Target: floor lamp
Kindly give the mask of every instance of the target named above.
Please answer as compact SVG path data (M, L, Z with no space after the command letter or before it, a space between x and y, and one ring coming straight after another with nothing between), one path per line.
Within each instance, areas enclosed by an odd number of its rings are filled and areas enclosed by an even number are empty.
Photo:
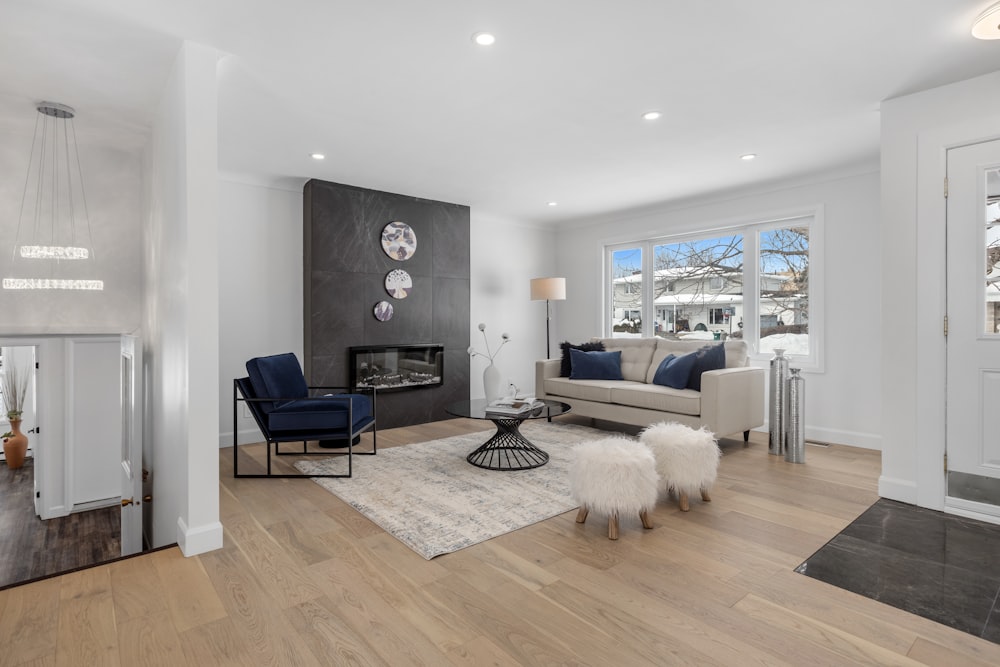
M546 358L551 358L550 349L550 322L551 318L550 301L566 299L566 287L565 278L559 277L548 277L544 278L537 278L531 279L530 284L531 300L546 300Z

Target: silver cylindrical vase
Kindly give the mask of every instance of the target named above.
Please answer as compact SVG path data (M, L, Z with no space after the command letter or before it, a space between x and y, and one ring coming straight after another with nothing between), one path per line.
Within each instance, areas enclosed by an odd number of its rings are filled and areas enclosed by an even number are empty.
M786 424L785 461L792 463L805 463L804 379L800 374L800 369L790 369L790 375L786 383L786 393L787 409Z
M784 349L774 349L775 357L770 361L769 414L769 454L780 455L784 453L785 439L785 386L789 370L788 359L783 356Z

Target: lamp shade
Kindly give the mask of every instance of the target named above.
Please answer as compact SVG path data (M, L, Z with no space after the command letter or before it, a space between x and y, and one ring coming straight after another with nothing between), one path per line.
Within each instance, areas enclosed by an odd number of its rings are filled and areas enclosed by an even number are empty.
M531 300L566 300L566 285L565 278L559 277L547 277L545 278L537 278L531 279L530 284Z

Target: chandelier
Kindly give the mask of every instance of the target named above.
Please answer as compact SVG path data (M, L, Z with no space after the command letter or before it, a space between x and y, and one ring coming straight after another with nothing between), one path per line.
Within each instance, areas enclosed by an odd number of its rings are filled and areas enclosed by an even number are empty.
M10 266L13 276L3 278L2 287L8 290L45 289L68 290L103 290L103 281L78 277L78 268L86 269L82 261L94 259L91 230L74 123L75 110L71 107L53 102L40 102L36 107L39 114L36 121ZM28 274L24 277L16 277L17 273Z

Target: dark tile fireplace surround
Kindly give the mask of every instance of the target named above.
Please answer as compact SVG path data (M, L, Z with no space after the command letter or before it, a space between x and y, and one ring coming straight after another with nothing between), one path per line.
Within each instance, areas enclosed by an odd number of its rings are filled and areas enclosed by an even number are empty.
M360 376L350 348L400 348L417 355L410 346L433 340L436 358L428 359L425 349L422 363L440 363L440 382L422 385L414 392L393 387L379 387L377 411L379 429L416 424L450 418L444 406L468 398L470 381L469 341L470 303L470 208L464 206L311 179L304 187L304 369L310 385L352 386ZM381 248L381 230L393 220L408 223L417 237L416 252L404 262L389 257ZM403 269L412 277L413 287L406 297L399 300L386 292L385 276L394 269ZM393 318L383 322L373 316L375 303L385 300L393 306ZM412 359L407 364L419 373L430 368Z

